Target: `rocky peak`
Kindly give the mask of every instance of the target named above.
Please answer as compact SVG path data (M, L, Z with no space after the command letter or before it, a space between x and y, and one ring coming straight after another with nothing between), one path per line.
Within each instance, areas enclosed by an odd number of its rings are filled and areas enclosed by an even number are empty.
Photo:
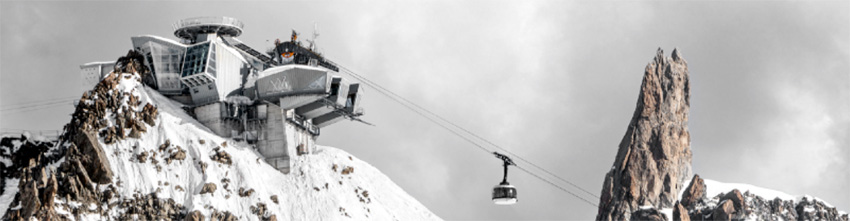
M659 48L655 57L646 67L635 111L624 137L619 145L618 153L611 169L605 177L596 220L629 220L634 212L639 211L641 206L651 206L655 208L670 208L675 205L678 193L686 181L691 178L691 162L690 137L688 129L689 95L689 74L687 63L676 48L670 57L664 57L663 51Z

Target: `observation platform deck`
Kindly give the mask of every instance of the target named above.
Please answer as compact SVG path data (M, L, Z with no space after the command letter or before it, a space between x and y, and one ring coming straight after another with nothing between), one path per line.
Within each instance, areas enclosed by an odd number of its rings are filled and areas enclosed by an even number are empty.
M198 34L207 34L214 33L236 37L241 35L244 24L240 21L234 18L226 17L195 17L179 20L173 24L174 34L176 36L183 39L193 39Z

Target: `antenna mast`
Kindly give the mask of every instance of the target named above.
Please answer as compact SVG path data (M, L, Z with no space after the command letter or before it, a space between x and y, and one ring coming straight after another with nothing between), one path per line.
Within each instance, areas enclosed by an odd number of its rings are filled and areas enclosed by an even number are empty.
M312 38L307 40L310 44L309 49L314 52L316 53L320 53L318 51L318 47L316 43L316 39L317 39L319 35L318 30L318 26L316 22L314 22L314 28Z

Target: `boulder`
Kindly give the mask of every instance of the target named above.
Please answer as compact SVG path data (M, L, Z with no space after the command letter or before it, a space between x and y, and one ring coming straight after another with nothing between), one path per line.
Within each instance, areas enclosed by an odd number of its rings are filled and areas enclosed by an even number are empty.
M685 190L682 196L681 203L685 208L689 208L695 205L701 199L705 198L706 191L706 186L703 180L698 175L694 175L689 186Z
M242 197L249 197L254 193L254 189L253 188L246 190L242 187L240 187L239 191L239 195Z
M196 210L193 211L186 216L184 220L187 221L204 221L204 216L200 211Z
M726 200L721 202L718 207L715 208L711 215L711 219L714 220L732 220L736 211L734 207L734 203L730 200Z
M226 152L224 150L220 150L220 148L216 147L214 150L216 153L213 155L211 157L212 160L223 164L230 165L232 164L232 160L230 155Z
M746 202L742 193L737 189L733 189L733 190L729 192L719 199L721 200L719 201L728 200L732 201L734 207L736 211L744 211L747 207Z
M85 131L82 133L78 133L74 143L78 148L83 157L81 157L81 162L85 168L87 173L93 181L99 184L105 184L111 182L113 175L110 164L104 151L97 141L97 137L92 131Z
M186 157L186 153L184 149L180 148L178 147L169 157L170 160L184 160Z
M141 113L143 121L148 124L152 126L155 126L155 119L157 118L158 114L157 108L152 105L148 102L143 108Z
M205 183L200 192L200 194L211 193L209 194L214 194L214 191L215 193L217 187L216 186L214 183Z

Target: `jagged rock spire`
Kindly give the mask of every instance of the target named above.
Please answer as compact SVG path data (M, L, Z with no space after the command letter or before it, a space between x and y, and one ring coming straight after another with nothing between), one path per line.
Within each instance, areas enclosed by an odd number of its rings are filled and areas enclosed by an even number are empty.
M619 145L619 149L612 168L606 175L600 199L597 220L629 220L634 212L642 206L652 206L656 208L669 208L674 206L679 191L691 176L691 162L690 137L688 129L689 95L689 74L687 63L681 55L678 49L674 49L670 57L664 57L663 51L659 48L655 58L646 66L643 80L635 111L624 137Z

